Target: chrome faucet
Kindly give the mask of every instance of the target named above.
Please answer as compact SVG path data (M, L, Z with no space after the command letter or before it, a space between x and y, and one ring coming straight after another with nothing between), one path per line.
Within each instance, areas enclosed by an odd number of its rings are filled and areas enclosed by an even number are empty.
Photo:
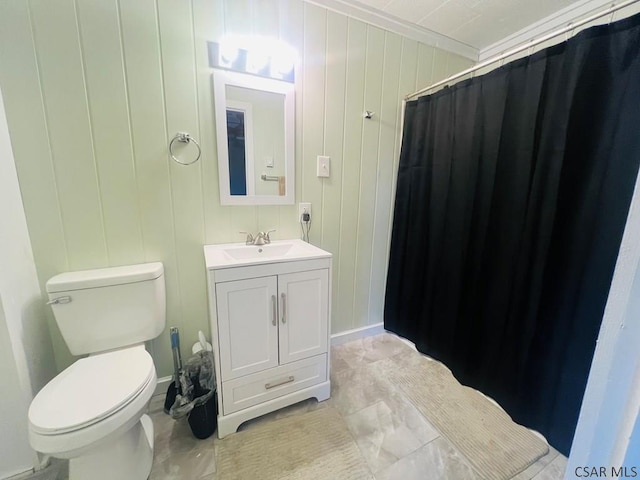
M258 232L254 239L253 245L263 245L267 243L270 243L270 240L268 236L269 235L264 232Z
M255 237L251 233L242 231L238 233L246 234L246 238L245 243L247 245L262 245L269 244L271 241L270 237L270 233L275 232L275 230L270 230L266 232L258 232Z

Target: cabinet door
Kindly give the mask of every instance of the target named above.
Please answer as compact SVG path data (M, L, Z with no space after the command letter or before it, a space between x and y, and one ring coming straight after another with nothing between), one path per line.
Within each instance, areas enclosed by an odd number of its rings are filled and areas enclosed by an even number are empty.
M328 336L328 269L323 269L282 275L278 275L278 290L280 306L280 329L279 333L280 345L280 365L327 352Z
M273 367L278 366L277 287L277 277L272 276L216 284L216 293L220 358L222 380L225 381Z

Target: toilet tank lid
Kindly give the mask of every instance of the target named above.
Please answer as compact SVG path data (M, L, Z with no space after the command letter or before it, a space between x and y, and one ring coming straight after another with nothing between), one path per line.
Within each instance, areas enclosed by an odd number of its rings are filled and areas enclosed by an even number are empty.
M156 279L163 274L163 264L159 262L113 267L62 273L55 276L48 280L46 284L46 289L48 293L53 293L108 286L124 284Z

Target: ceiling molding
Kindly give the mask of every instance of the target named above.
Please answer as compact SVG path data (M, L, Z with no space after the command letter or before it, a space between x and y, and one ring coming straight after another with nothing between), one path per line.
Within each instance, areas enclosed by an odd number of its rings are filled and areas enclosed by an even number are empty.
M583 0L573 4L518 31L491 45L480 50L479 55L479 62L483 61L500 54L525 43L566 26L570 23L607 8L611 6L611 0Z
M479 57L478 49L446 36L388 14L353 0L303 0L308 3L314 4L395 33L420 42L429 45L448 51L477 62Z

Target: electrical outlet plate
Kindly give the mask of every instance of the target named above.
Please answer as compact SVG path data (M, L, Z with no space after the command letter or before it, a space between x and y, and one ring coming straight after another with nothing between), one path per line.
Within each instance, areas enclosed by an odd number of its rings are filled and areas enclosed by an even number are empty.
M302 214L306 212L305 211L311 215L311 203L302 202L300 203L299 204L297 222L300 222Z

